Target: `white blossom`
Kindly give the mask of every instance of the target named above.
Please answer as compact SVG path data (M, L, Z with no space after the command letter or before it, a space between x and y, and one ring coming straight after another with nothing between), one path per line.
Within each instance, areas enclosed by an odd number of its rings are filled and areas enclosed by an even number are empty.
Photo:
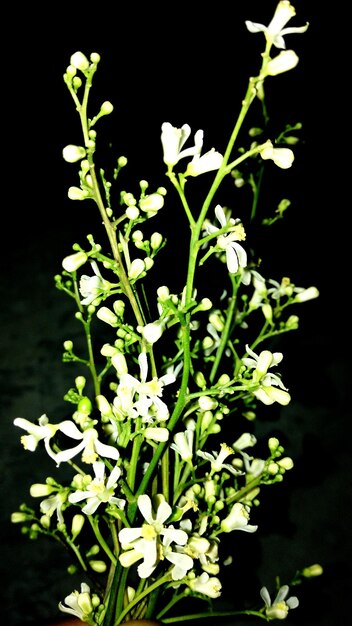
M101 274L99 267L95 261L91 261L91 266L93 270L94 274L93 276L83 275L81 276L79 286L79 290L83 298L80 303L84 305L89 305L95 302L100 303L100 297L109 292L112 286L110 282L104 279Z
M89 619L92 615L93 611L93 607L91 598L90 593L90 587L85 583L81 583L81 590L80 592L76 590L69 595L64 598L64 603L60 602L59 604L59 608L62 612L67 613L76 617L83 622L89 621Z
M198 593L203 594L213 599L220 597L222 588L221 583L219 579L215 577L211 577L204 571L200 576L189 580L187 583L192 591Z
M161 556L170 559L171 552L167 550L163 553L162 544L168 548L172 542L180 546L186 545L188 535L184 530L176 529L172 526L166 527L165 523L172 513L172 509L163 496L159 494L158 499L159 503L155 511L152 510L152 501L148 495L144 494L139 496L137 501L138 507L145 521L140 527L130 528L123 528L119 533L119 540L124 551L119 557L119 559L123 567L128 567L133 563L137 562L143 558L143 562L137 568L138 573L141 578L148 578L156 568ZM186 567L186 563L192 567L193 563L187 560L182 559L183 566L182 570ZM174 561L174 565L178 565L173 556ZM178 563L179 567L181 563L179 559Z
M217 170L221 167L223 160L223 155L213 148L207 152L203 155L195 154L191 160L188 165L185 173L185 177L190 176L195 177L204 173L211 171Z
M287 169L291 167L294 160L294 154L292 150L288 148L275 148L269 139L265 144L262 145L259 151L262 159L265 160L271 159L276 165L282 169Z
M284 584L279 590L273 602L272 602L268 591L266 587L262 587L260 594L266 606L265 610L265 614L269 620L279 619L280 620L286 619L289 609L293 609L298 607L299 603L297 596L292 596L286 599L289 591L289 586Z
M222 228L229 226L229 231L218 236L217 241L217 248L226 252L226 261L228 269L230 273L236 273L241 268L247 267L247 255L245 249L237 242L245 240L245 234L244 229L239 219L235 219L231 218L227 221L223 208L218 204L215 209L215 214ZM209 234L213 234L221 229L210 223L208 223L205 228Z
M93 462L93 469L96 477L90 482L85 490L76 490L75 492L71 493L68 499L70 503L76 503L82 500L87 500L87 504L82 508L82 512L88 515L93 515L101 503L108 503L116 505L120 509L124 508L125 504L125 500L115 497L114 495L117 484L121 474L121 469L117 466L115 466L106 481L105 472L105 464L101 461Z
M288 34L303 33L307 30L309 25L307 22L305 26L299 27L294 27L284 28L290 19L296 15L295 9L288 0L281 0L277 6L273 17L268 26L267 26L247 20L245 23L248 29L252 33L263 32L268 42L270 42L276 47L284 50L285 46L284 36Z
M178 163L180 159L197 154L200 154L203 144L203 131L199 130L196 132L194 137L195 143L193 147L182 150L183 146L191 134L191 129L189 125L185 124L180 128L173 127L169 122L164 122L162 126L161 140L164 154L163 159L166 164L170 167L172 167Z
M221 530L226 533L231 532L234 530L241 530L247 532L252 533L256 531L258 527L257 525L252 525L248 523L249 519L249 507L237 501L233 506L229 514L226 518L221 521Z

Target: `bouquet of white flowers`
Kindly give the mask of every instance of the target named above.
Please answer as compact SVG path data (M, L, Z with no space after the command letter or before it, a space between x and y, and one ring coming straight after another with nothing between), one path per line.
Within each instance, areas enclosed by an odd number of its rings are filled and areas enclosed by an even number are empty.
M292 167L300 124L285 126L278 137L268 137L264 86L267 78L277 76L296 67L299 56L285 45L285 35L305 32L309 26L286 26L296 13L289 0L280 0L269 26L246 21L249 33L262 33L265 42L258 73L250 77L239 115L227 144L204 150L205 132L165 122L161 125L160 154L165 166L166 181L154 189L143 179L132 189L125 188L123 176L129 160L121 154L109 173L97 163L98 121L115 109L109 101L103 101L97 113L91 110L89 98L101 55L73 52L63 78L80 120L83 141L63 147L63 160L78 165L77 185L68 188L68 198L96 207L103 234L87 234L85 247L75 243L72 252L62 260L62 273L54 277L58 289L73 301L86 349L68 339L64 343L63 361L78 366L73 385L64 396L71 409L70 416L55 424L46 413L35 423L18 416L13 423L26 432L20 439L29 453L44 449L54 463L53 476L31 486L29 495L40 500L38 510L23 504L11 517L32 538L47 535L65 545L73 560L69 572L82 571L82 585L60 601L60 609L93 626L115 626L130 620L155 619L164 624L224 616L248 615L262 620L284 619L298 604L297 596L289 596L289 586L322 572L319 564L304 568L270 594L266 586L259 588L256 606L218 608L216 601L222 595L222 581L233 559L234 547L228 535L260 532L256 519L262 488L282 481L294 464L277 437L258 442L254 423L263 406L288 405L291 396L279 371L283 353L272 349L272 339L298 329L297 306L319 295L315 286L298 286L287 277L265 278L248 233L256 229L257 209L263 170L271 160L280 170ZM178 219L174 205L172 217L179 232L179 249L169 251L178 257L177 282L184 271L181 290L176 290L171 270L166 284L158 282L158 264L167 264L168 242L157 220L167 208L170 187L179 201L182 219ZM236 191L247 186L252 201L245 214L232 213ZM259 103L260 121L247 129L247 140L237 140L253 103ZM290 202L284 197L273 214L257 226L266 228L282 218ZM211 182L202 196L190 192L195 178L202 176ZM233 194L224 198L222 182L232 180Z

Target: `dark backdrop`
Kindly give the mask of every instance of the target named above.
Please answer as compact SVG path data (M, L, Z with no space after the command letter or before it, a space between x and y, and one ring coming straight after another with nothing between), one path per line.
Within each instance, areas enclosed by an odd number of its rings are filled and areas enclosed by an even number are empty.
M80 142L78 121L62 77L72 52L100 52L102 59L95 83L98 97L113 101L116 111L101 123L101 136L111 142L111 153L128 155L134 182L146 177L152 186L161 184L163 170L158 141L162 121L204 129L209 146L221 150L235 119L249 74L257 70L264 37L247 33L244 19L269 23L277 2L253 0L231 4L178 3L158 6L117 3L91 7L80 3L9 10L3 29L12 33L3 55L2 132L6 139L2 172L3 191L1 241L0 373L1 405L1 533L2 615L8 626L37 625L57 616L57 602L73 589L74 583L65 573L61 551L43 541L29 542L9 520L11 514L26 497L30 483L43 479L46 461L23 451L13 419L19 415L35 421L44 412L57 419L62 419L62 397L71 382L71 373L60 363L62 342L77 332L68 301L54 288L53 277L74 242L96 222L88 206L66 200L67 186L75 183L76 168L63 163L60 151L68 143ZM287 442L286 451L296 462L284 488L267 494L273 515L262 524L255 554L260 582L272 587L275 574L289 577L300 567L317 561L324 566L324 575L299 589L300 607L290 614L288 624L345 626L349 612L347 592L351 590L351 540L350 408L349 301L347 212L349 179L340 184L342 162L337 156L341 134L345 127L341 102L341 65L344 52L332 38L333 8L327 4L297 1L295 26L310 22L309 32L286 39L302 59L294 71L267 82L267 92L275 120L303 121L303 139L292 171L275 171L268 194L281 197L281 185L292 202L285 224L280 226L269 246L262 244L273 268L290 276L298 285L316 285L321 293L320 299L302 306L300 329L285 342L286 374L293 400L276 423L266 422L262 425L263 434L280 428ZM178 229L172 218L165 224L171 238ZM174 267L165 268L177 278L176 258ZM244 537L243 555L250 546ZM155 159L160 159L159 171L155 171Z

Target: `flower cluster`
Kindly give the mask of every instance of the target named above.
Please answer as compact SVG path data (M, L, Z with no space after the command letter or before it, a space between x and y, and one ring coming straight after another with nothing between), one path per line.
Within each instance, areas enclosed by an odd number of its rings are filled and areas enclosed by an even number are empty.
M250 240L256 213L258 172L269 159L282 170L292 166L295 154L284 142L266 136L265 118L261 132L250 129L248 146L236 146L237 133L254 101L263 104L265 79L293 69L299 60L294 51L285 49L285 35L305 32L308 27L286 27L296 11L288 0L280 0L269 26L247 21L248 31L266 36L259 74L250 78L238 123L224 150L204 149L204 130L193 132L187 123L179 128L165 121L160 128L161 158L165 167L166 183L149 192L149 183L142 179L136 189L113 192L129 161L120 155L111 178L96 165L97 122L115 109L105 100L97 114L88 114L88 97L101 57L97 54L74 53L63 77L79 116L82 130L82 145L69 144L62 149L65 162L78 166L78 185L68 188L69 199L94 202L106 232L108 245L88 234L85 248L76 244L62 262L62 271L55 278L57 288L72 299L86 343L85 353L69 339L64 341L63 362L76 364L78 372L65 396L72 416L54 424L45 413L35 423L18 416L13 423L26 433L20 438L24 448L32 453L44 447L58 473L63 463L71 475L69 479L48 478L31 486L30 496L39 500L38 511L24 504L11 517L33 538L46 534L66 545L74 561L68 570L82 573L81 591L75 590L58 605L60 609L93 626L116 626L126 620L143 618L170 619L188 597L210 604L222 595L222 581L233 556L226 537L259 531L257 510L262 500L262 488L282 481L294 465L276 436L259 443L253 428L263 406L286 406L292 398L279 370L284 354L272 350L271 339L299 328L298 306L320 295L314 286L298 287L286 276L265 279ZM155 267L167 248L166 236L151 227L167 204L168 185L176 189L187 220L186 270L182 292L174 289L171 275L168 284L159 284ZM266 586L257 592L257 604L251 611L234 609L232 615L244 613L266 620L282 619L299 604L296 597L287 598L289 585L282 585L272 603ZM235 179L234 191L247 183L253 191L253 203L247 214L232 216L232 208L214 201L224 179ZM185 181L205 174L212 179L203 203L195 209L188 199ZM209 292L201 277L203 268L216 273L221 289ZM240 167L253 168L250 186ZM193 617L209 616L209 611L196 609ZM251 139L262 134L262 143ZM317 564L312 575L321 574Z

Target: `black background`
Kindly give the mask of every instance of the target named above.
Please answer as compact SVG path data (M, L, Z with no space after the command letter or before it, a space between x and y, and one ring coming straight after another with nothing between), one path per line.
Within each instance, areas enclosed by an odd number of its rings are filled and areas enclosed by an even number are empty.
M258 71L264 37L248 33L243 20L269 23L277 2L251 0L230 5L220 2L205 7L203 3L128 5L116 3L92 7L76 3L41 9L12 7L2 25L12 35L3 54L2 127L3 137L1 259L0 357L1 413L1 535L2 613L8 626L37 625L57 617L57 602L75 587L67 575L60 550L43 541L29 542L8 519L26 497L29 486L54 470L44 458L24 452L12 420L19 415L34 421L46 411L52 419L62 419L62 397L71 383L71 373L60 363L62 342L77 332L70 305L54 287L53 275L60 270L62 257L70 253L72 245L95 227L95 216L89 205L67 200L67 187L76 183L76 167L64 163L60 152L67 143L81 143L78 119L62 77L73 51L100 52L102 60L94 83L98 100L111 100L116 110L101 122L101 143L110 144L106 156L127 155L129 163L126 185L135 186L144 177L152 186L166 184L159 140L161 123L169 120L175 127L186 123L205 130L205 147L221 151L236 119L249 75ZM277 574L285 581L299 568L319 561L323 566L325 575L296 590L301 604L286 620L290 624L345 626L348 620L351 583L350 532L351 510L350 438L349 278L347 273L349 180L343 177L342 135L345 131L343 65L346 56L335 30L336 20L330 4L296 1L297 16L291 25L311 24L306 34L288 36L286 41L301 57L297 69L267 81L266 90L273 123L302 121L303 135L292 170L271 169L262 204L281 199L283 191L293 201L284 224L275 228L269 240L257 241L275 278L285 274L300 286L316 285L322 294L318 300L302 305L300 329L283 342L286 363L285 377L293 399L277 421L263 420L262 433L280 432L295 466L284 487L265 495L270 516L262 521L254 550L248 536L241 532L239 554L255 563L259 583L272 588ZM177 242L177 213L170 207L164 224L169 237ZM177 255L172 266L163 269L178 283L179 270ZM225 590L239 594L240 587L232 591L229 579Z

